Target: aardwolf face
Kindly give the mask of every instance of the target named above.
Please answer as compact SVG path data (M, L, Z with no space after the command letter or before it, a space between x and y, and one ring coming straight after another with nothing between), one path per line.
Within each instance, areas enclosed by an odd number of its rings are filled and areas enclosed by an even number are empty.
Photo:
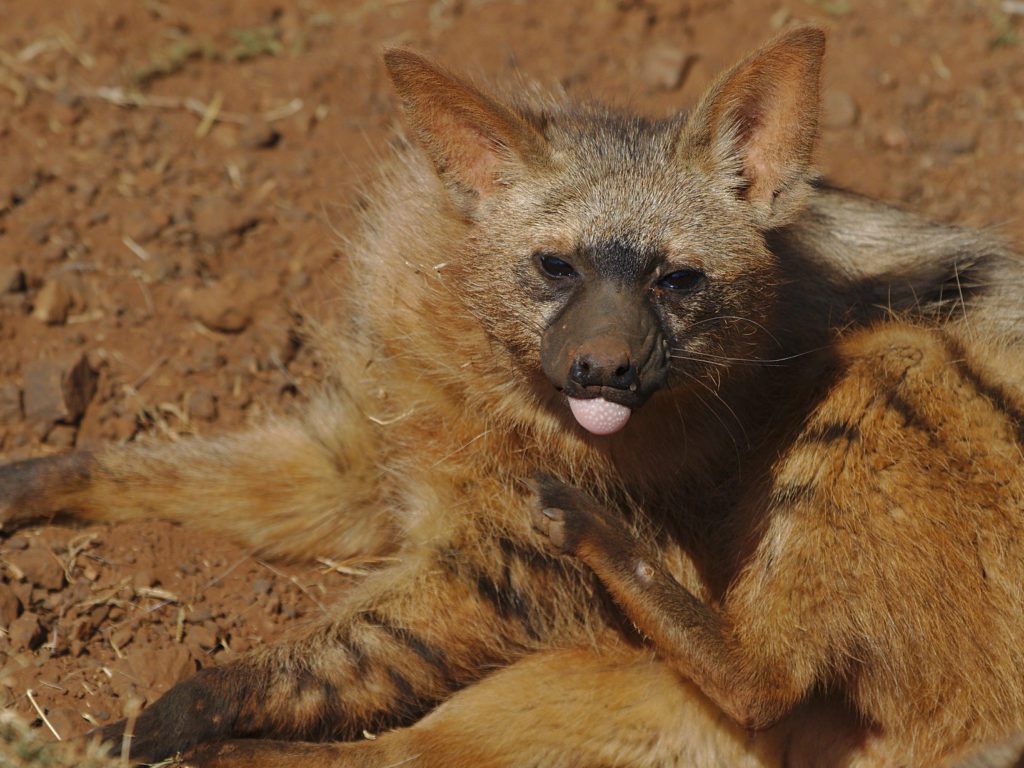
M552 387L564 394L581 427L600 435L623 428L631 412L660 390L689 386L729 358L749 358L773 312L776 276L774 258L764 245L764 233L793 219L807 193L810 157L817 126L819 69L825 40L820 30L804 28L779 38L719 78L691 114L654 122L596 107L563 103L505 104L409 52L394 49L384 56L415 137L430 158L469 234L452 254L447 279L468 309L526 372L542 371Z

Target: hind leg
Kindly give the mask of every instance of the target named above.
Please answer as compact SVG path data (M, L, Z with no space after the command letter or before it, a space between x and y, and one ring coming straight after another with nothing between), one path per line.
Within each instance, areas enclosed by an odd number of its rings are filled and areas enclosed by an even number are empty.
M770 730L748 733L727 718L696 689L646 652L623 648L602 652L582 649L536 653L462 691L412 727L384 733L376 739L350 743L300 744L282 742L234 741L202 746L186 756L182 764L194 768L375 768L401 765L422 768L509 768L553 766L684 766L744 768L790 765L804 768L866 765L856 759L864 737L853 716L836 705L820 701L802 709Z

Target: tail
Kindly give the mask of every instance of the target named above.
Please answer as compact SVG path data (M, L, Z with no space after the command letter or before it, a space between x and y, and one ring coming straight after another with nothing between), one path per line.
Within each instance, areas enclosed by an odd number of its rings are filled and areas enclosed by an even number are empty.
M326 396L312 404L301 419L272 421L255 430L216 439L195 439L172 444L109 447L94 453L79 452L0 466L0 524L6 527L45 517L63 516L86 521L117 521L144 518L164 518L229 536L243 545L269 556L289 560L309 560L318 555L341 559L365 555L381 555L395 548L396 527L380 494L378 461L372 424L334 398Z
M1000 335L1024 337L1024 258L987 231L935 223L877 201L819 183L816 193L798 222L772 235L772 248L805 291L809 277L815 281L814 292L829 306L825 311L834 321L863 323L893 312L935 320L980 323Z

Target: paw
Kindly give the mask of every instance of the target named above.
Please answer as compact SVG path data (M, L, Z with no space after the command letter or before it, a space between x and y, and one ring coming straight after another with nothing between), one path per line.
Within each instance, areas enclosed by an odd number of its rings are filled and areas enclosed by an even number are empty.
M548 476L538 476L531 485L536 499L532 514L533 528L545 536L554 550L564 554L577 554L581 545L607 528L604 512L598 503L584 492Z
M576 551L582 537L582 530L583 526L579 525L578 514L573 510L565 510L551 507L533 510L533 528L546 537L552 548L559 553L572 554Z

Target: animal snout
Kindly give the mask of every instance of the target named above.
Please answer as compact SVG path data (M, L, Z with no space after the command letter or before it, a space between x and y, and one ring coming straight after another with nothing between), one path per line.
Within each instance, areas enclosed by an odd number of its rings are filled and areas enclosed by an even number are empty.
M639 372L630 355L628 347L612 342L604 342L580 350L573 359L569 373L570 379L580 387L607 387L626 390L636 389L639 379Z

